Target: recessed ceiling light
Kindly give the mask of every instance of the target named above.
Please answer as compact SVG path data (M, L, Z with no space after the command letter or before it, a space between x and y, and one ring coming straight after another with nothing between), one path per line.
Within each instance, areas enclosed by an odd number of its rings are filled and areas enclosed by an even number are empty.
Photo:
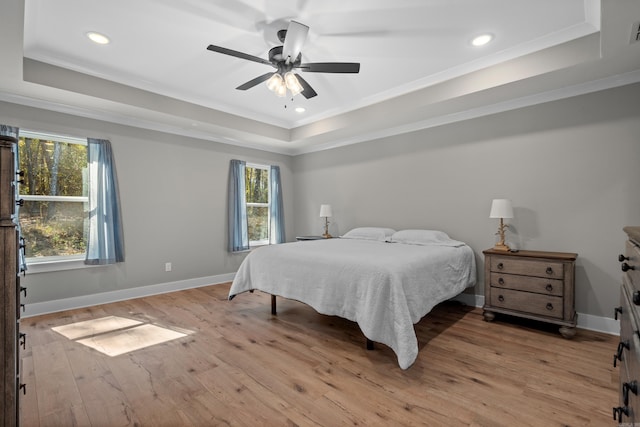
M490 34L483 34L473 38L472 42L471 42L473 46L477 46L477 47L485 45L490 42L493 38L494 37Z
M110 43L110 39L106 36L100 33L94 32L90 32L86 33L87 37L95 43L104 45Z
M296 107L295 110L298 113L303 113L307 110L303 107Z

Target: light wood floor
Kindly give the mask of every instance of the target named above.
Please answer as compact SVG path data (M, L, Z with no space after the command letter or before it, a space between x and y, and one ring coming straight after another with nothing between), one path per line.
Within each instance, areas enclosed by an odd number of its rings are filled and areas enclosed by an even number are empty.
M401 370L391 349L377 343L375 351L366 351L364 338L355 324L340 318L320 315L304 304L278 298L278 316L271 316L269 296L258 292L239 295L232 301L226 301L229 285L218 285L42 316L22 319L22 328L28 335L26 350L22 352L23 374L28 393L22 397L21 419L23 426L201 426L227 425L242 426L383 426L404 425L459 426L614 426L611 407L617 406L618 371L611 366L618 337L581 330L572 341L561 338L555 328L500 317L490 324L482 320L481 310L452 303L441 304L415 326L421 351L415 364L406 371ZM186 333L187 336L118 356L111 357L52 331L52 327L114 315Z

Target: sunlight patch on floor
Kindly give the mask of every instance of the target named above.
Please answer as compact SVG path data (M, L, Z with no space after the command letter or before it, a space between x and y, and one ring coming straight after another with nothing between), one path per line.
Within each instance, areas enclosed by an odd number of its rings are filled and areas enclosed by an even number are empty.
M180 332L130 319L114 316L110 316L52 328L56 332L68 338L112 357L187 336L191 331Z
M72 340L75 340L79 338L92 336L121 329L128 328L132 326L143 324L142 322L136 320L114 316L109 316L107 317L78 322L72 324L55 327L51 329Z

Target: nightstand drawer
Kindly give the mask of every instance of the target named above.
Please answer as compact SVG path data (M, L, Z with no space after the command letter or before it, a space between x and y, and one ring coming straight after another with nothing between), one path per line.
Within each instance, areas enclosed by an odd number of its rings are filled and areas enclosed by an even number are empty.
M503 274L491 272L490 279L490 286L497 288L504 288L537 293L542 294L559 296L563 296L564 292L564 283L562 280L528 276L524 276L509 274Z
M512 310L545 316L556 318L563 318L563 300L561 297L524 292L508 289L503 289L495 288L491 293L490 302L491 306Z
M563 263L544 260L525 259L521 259L510 257L491 257L491 263L490 267L492 272L496 272L541 277L557 279L562 279L564 276Z

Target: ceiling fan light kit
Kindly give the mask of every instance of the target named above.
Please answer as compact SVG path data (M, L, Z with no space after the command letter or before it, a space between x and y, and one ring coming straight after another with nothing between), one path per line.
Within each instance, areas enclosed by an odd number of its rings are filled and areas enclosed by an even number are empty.
M301 94L308 99L317 95L314 89L299 75L294 73L294 70L309 72L332 73L359 73L360 63L339 63L335 62L321 63L302 63L301 50L307 36L310 27L292 20L287 29L278 31L278 37L284 45L274 47L269 51L268 60L255 56L226 48L213 45L207 46L208 50L271 66L278 70L273 73L267 73L253 79L237 87L236 90L246 90L266 81L267 87L279 97L285 97L288 89L293 96Z
M287 72L284 77L287 89L291 91L292 95L294 96L302 92L303 89L294 73L290 72Z
M285 88L285 92L287 87L284 87L284 83L283 79L278 73L274 73L266 82L266 84L267 88L278 95L278 96L284 96L284 94L280 95L281 91L281 88Z

